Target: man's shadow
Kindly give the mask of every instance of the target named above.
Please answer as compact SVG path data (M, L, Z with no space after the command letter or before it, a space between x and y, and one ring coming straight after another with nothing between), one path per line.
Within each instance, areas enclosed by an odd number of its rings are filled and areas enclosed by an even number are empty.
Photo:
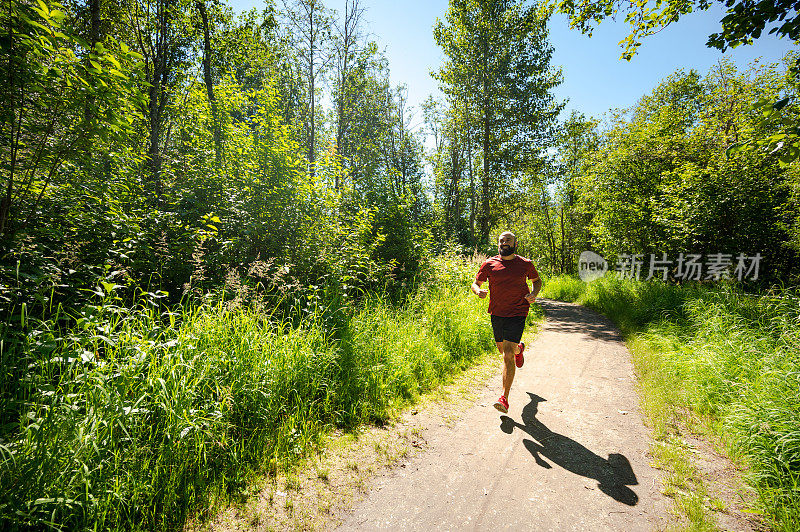
M611 453L607 460L595 454L579 443L563 435L553 432L537 419L538 403L546 400L536 394L528 393L532 400L522 409L522 420L524 425L516 422L508 416L501 416L501 430L511 435L516 426L536 440L523 439L523 444L533 456L537 464L548 469L552 467L544 458L575 474L597 480L599 489L616 500L630 506L636 505L639 497L627 486L639 484L627 458L621 454Z

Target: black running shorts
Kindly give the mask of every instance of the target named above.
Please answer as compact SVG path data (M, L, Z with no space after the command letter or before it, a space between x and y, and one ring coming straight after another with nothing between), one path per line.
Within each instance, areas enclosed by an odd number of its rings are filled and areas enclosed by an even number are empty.
M515 343L519 343L522 337L526 319L526 316L503 317L499 316L491 315L491 321L494 337L496 342L509 341Z

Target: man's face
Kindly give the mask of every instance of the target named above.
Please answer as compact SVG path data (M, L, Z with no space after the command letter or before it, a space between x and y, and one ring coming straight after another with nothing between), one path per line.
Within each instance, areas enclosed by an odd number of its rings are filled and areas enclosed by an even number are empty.
M515 253L517 248L515 236L508 234L504 234L499 237L498 244L498 251L501 256L509 256Z

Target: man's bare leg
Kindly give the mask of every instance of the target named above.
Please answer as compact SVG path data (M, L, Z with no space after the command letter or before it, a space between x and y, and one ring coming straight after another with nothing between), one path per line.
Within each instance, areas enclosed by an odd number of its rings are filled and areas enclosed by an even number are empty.
M504 396L508 399L516 368L515 363L515 355L520 352L519 345L515 343L505 340L502 344L502 352L504 356L503 379ZM498 348L500 348L500 344L498 342Z

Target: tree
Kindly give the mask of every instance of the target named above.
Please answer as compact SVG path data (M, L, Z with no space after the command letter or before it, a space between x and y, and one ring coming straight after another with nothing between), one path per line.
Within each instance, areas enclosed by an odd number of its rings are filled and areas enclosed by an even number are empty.
M558 0L555 5L556 10L568 16L572 27L590 35L594 27L605 19L620 13L625 13L625 21L631 28L631 32L621 43L624 47L623 58L630 60L640 45L643 38L658 32L691 12L708 10L715 4L723 4L728 10L727 14L721 21L721 32L710 35L707 46L724 50L744 44L752 44L753 40L760 38L766 26L777 21L782 23L770 29L769 33L795 41L800 37L800 14L797 10L797 2L792 0L669 0L653 3L631 2L624 0L592 0L580 2L573 0Z
M213 77L219 80L230 74L243 91L261 89L269 82L281 77L278 71L278 63L284 51L279 32L274 3L267 2L264 10L261 14L255 9L244 12L235 18L232 13L225 11L217 22L217 30L211 64Z
M136 115L135 106L140 102L133 80L137 72L134 64L139 56L114 42L103 44L98 41L92 46L69 29L63 7L59 5L21 1L1 4L0 24L7 32L0 41L0 99L3 103L0 119L0 174L3 188L0 200L0 236L9 237L43 215L39 208L52 184L65 180L70 183L71 175L63 169L79 157L97 136L114 136L129 129Z
M363 48L363 39L361 23L364 10L358 0L346 0L344 10L343 18L335 24L336 35L334 42L334 67L333 96L336 120L335 142L339 153L348 158L352 156L352 150L350 140L352 133L353 108L357 104L358 94L355 88L355 72L357 56ZM341 188L338 178L334 184L335 189Z
M475 181L472 138L474 131L469 127L468 114L463 100L457 100L447 107L445 103L430 97L423 105L423 109L428 131L434 138L434 148L429 158L433 171L434 183L434 195L442 210L442 237L454 239L467 248L475 248L475 218L477 199Z
M285 9L284 14L290 31L291 39L295 44L296 50L303 64L303 76L307 88L308 102L308 115L304 122L308 160L310 165L310 173L313 178L315 172L314 167L317 149L315 143L317 134L316 123L317 82L323 76L331 61L330 47L331 27L331 17L321 0L283 0Z
M410 133L404 90L391 88L386 59L373 41L358 51L353 58L342 97L343 125L341 147L341 155L348 174L351 192L364 204L385 206L388 201L398 201L418 178L417 173L421 166L418 143ZM333 98L338 99L340 95L337 91Z
M599 148L600 136L597 130L597 121L586 118L583 114L573 111L564 123L558 136L554 178L558 224L559 246L557 266L560 274L574 273L574 268L577 263L578 254L589 247L586 228L588 221L579 208L577 184L589 170L591 157Z
M168 119L170 105L183 79L189 60L189 47L194 38L192 34L193 28L189 17L190 7L189 0L133 0L133 7L128 14L130 25L133 30L138 50L144 58L145 81L147 86L147 106L146 115L148 131L147 160L150 181L157 201L160 202L163 191L162 174L162 149L169 136Z
M196 0L195 5L201 17L202 24L203 46L203 61L202 59L204 80L212 115L215 153L217 165L218 167L222 165L222 145L221 130L216 98L214 92L214 85L211 68L211 41L208 16L205 0Z
M750 44L761 37L768 25L773 25L768 33L797 42L800 37L800 13L797 0L668 0L656 2L630 2L622 0L593 0L578 2L574 0L557 0L554 9L569 16L570 26L590 35L594 27L608 17L625 12L625 20L631 28L631 32L621 43L624 49L621 57L630 60L636 52L643 38L659 31L695 10L707 10L713 5L723 4L727 9L727 14L721 21L721 31L710 35L706 45L724 51L729 48ZM746 137L730 146L735 152L744 148L763 148L779 158L781 164L788 164L800 157L800 120L797 108L797 92L778 100L753 102L753 107L763 114L762 126L769 122L783 122L781 129L770 136L758 136L751 130L744 132ZM796 56L790 75L794 78L800 77L800 56Z
M442 47L447 61L435 75L454 109L459 107L454 102L462 102L469 114L466 121L479 135L482 160L480 222L480 243L486 247L489 242L489 232L495 216L490 206L492 198L500 203L509 197L511 180L531 170L551 140L553 124L561 106L555 103L550 90L560 82L560 73L550 67L552 49L547 42L546 21L536 6L526 6L523 2L508 0L452 0L446 15L446 22L437 21L433 31L437 44Z
M784 278L792 269L797 256L789 243L798 218L797 207L790 193L797 169L781 167L774 158L763 152L743 151L726 155L726 147L740 131L751 128L759 135L770 135L773 131L761 129L758 116L748 111L755 100L776 98L785 91L785 76L771 64L741 74L728 62L724 61L704 78L695 72L678 72L665 79L652 93L645 96L632 109L616 114L609 129L601 135L598 149L581 154L583 171L576 181L578 212L583 213L590 237L590 247L611 258L623 253L693 253L705 255L719 253L754 255L759 252L771 269L761 277Z

